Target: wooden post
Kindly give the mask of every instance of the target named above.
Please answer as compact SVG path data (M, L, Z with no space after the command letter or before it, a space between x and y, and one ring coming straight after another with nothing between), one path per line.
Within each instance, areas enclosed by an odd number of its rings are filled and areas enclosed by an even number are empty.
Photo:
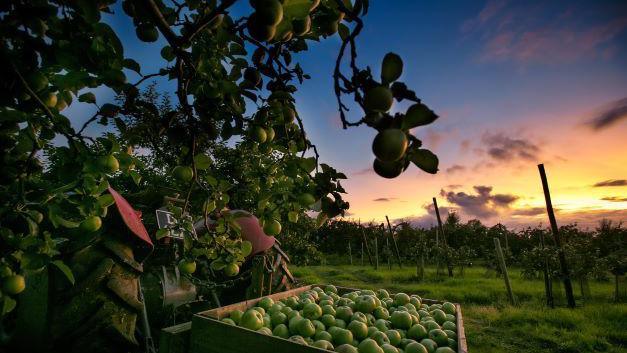
M416 255L416 275L419 280L425 279L424 278L424 239L423 234L420 234L420 246L418 249L420 253L419 257L417 253Z
M436 257L436 277L438 277L441 275L440 266L440 258L439 254L440 250L439 241L439 230L440 229L436 228L436 248L437 252Z
M386 219L388 227L388 230L390 234L391 239L392 238L395 249L397 259L399 267L400 268L402 268L402 263L398 246L393 233L392 230L388 216L386 214Z
M352 252L351 248L351 244L350 239L348 243L348 248L350 263L350 265L353 265Z
M551 229L555 239L556 244L558 247L558 256L560 264L563 280L565 292L567 299L568 305L571 309L575 307L575 302L571 280L568 266L563 249L561 244L561 240L555 217L553 210L550 194L547 178L543 164L539 164L538 167L542 183L549 220L551 225Z
M375 270L378 270L379 266L379 260L378 243L378 238L375 234Z
M449 277L453 277L453 268L448 255L448 247L447 245L445 233L444 233L441 219L438 206L437 205L437 201L435 197L433 197L434 208L435 208L438 225L440 232L442 235L444 248L445 250L445 258L447 265L448 273Z
M505 261L500 243L499 238L493 238L496 250L497 257L499 261L502 272L503 272L505 284L511 304L515 306L515 301L511 286L510 280L508 274Z
M385 227L382 223L381 226L382 234L386 241L386 258L388 266L388 268L390 271L392 267L391 264L391 256L392 254L389 240L389 236L386 236L385 233Z
M554 308L554 302L551 282L549 276L549 270L548 259L544 255L544 260L543 273L545 285L545 292L546 296L547 304L550 308ZM545 248L543 232L544 231L540 230L540 238L541 248L544 254L544 248Z
M365 265L364 264L364 244L362 240L361 247L361 266Z
M361 225L359 220L359 226L361 229L362 236L363 240L363 244L365 244L366 251L368 256L369 262L371 266L374 265L372 257L370 251L366 236L364 230L364 229Z

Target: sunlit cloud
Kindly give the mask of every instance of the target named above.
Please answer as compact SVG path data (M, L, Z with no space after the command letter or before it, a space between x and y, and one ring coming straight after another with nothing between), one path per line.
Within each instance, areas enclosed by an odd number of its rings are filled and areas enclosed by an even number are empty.
M375 202L389 202L398 199L395 197L381 197L373 200Z
M613 202L627 202L627 197L623 197L611 196L609 197L603 197L601 200Z
M465 214L482 218L491 218L498 215L501 210L509 208L520 197L512 194L492 194L492 186L474 186L475 194L463 192L457 192L441 190L440 195L446 198L449 203L457 206Z
M515 160L522 160L535 162L539 159L540 147L536 144L528 140L518 137L513 138L502 133L493 133L487 132L482 136L482 141L486 148L486 152L491 158L500 162L511 162Z
M623 179L608 179L610 180L605 180L597 183L592 186L596 187L610 187L627 186L627 180Z
M627 98L623 98L623 99L610 103L607 107L599 112L585 123L593 129L596 130L601 130L607 128L627 119Z
M453 173L462 172L466 170L466 167L461 165L455 164L450 167L446 168L446 173L453 174Z

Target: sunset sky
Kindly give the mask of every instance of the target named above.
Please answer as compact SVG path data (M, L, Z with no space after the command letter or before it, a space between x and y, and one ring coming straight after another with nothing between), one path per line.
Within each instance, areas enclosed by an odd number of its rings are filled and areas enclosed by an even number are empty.
M321 44L304 67L317 78L303 87L299 102L312 138L319 145L323 157L348 173L349 179L345 184L351 206L349 217L380 220L387 214L391 219L406 218L427 226L436 220L426 209L435 195L441 206L455 208L464 219L477 218L489 224L499 222L519 226L547 222L537 163L545 163L559 224L577 221L583 226L594 226L602 217L627 221L627 57L627 3L619 1L485 2L461 2L371 1L372 7L366 19L366 28L359 42L359 64L369 65L378 73L381 59L388 50L400 54L406 62L402 79L442 117L431 125L415 132L440 158L440 173L430 176L413 167L395 180L382 179L372 172L370 145L375 132L368 128L341 130L330 89L331 62L339 42ZM590 121L621 106L622 112L608 124L596 127ZM613 186L593 186L608 179ZM403 112L406 105L394 108Z
M559 225L577 221L582 227L594 227L602 217L627 222L627 1L403 1L371 0L371 8L365 19L365 28L358 41L358 65L370 66L378 76L381 59L390 50L404 58L405 69L401 79L441 117L431 126L414 131L427 147L440 157L440 173L429 175L412 166L401 176L393 180L382 179L373 173L371 145L375 130L365 127L342 130L338 117L331 76L340 41L338 37L311 46L311 51L296 58L313 79L305 82L297 96L297 105L311 140L318 146L322 159L348 175L344 184L351 207L347 217L361 220L406 219L424 226L436 222L429 205L435 195L443 211L455 209L464 220L477 218L489 225L499 222L518 227L547 223L537 163L545 163ZM134 37L134 30L128 16L116 14L107 19L127 45L126 55L142 63L142 71L150 72L164 64L162 59ZM77 105L67 109L77 122L89 115L89 109ZM248 1L240 1L233 11L236 16L249 13ZM392 110L404 111L407 105L397 105ZM350 117L356 121L360 116L356 112Z

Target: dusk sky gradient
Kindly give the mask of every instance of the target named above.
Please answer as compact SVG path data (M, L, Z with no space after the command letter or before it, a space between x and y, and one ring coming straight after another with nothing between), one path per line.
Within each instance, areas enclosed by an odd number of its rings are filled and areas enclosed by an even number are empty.
M371 145L375 130L365 127L341 129L331 77L340 42L338 36L310 46L311 51L295 57L313 78L305 82L297 95L297 106L310 138L318 147L322 160L345 172L349 178L344 184L351 207L347 217L362 220L407 219L424 226L436 222L429 205L434 195L445 212L453 208L465 220L477 218L489 225L500 222L517 227L547 223L537 163L545 163L559 225L577 221L582 227L594 227L602 217L627 222L627 1L395 1L371 0L371 8L365 19L365 28L358 40L358 62L360 66L370 66L378 76L382 57L391 50L404 58L405 69L401 78L440 118L433 124L414 131L427 147L440 157L440 173L429 175L412 166L401 176L392 180L382 179L373 173ZM152 73L165 63L156 51L136 39L130 19L118 9L118 14L108 17L108 21L127 45L125 55L142 63L142 73ZM87 118L93 108L75 104L67 110L78 126ZM249 14L248 1L240 1L232 11L235 16ZM394 106L393 111L405 111L407 104ZM100 104L112 93L101 91ZM350 116L351 120L360 119L356 109ZM129 81L138 78L129 72Z

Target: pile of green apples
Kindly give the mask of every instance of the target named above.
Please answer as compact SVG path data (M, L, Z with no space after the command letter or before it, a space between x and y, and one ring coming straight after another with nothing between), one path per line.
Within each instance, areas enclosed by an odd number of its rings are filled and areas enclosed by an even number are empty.
M267 296L263 298L253 307L244 312L239 310L231 311L228 316L220 320L225 323L290 340L300 344L312 346L325 350L346 353L451 353L457 351L456 305L449 303L426 305L419 296L399 293L392 296L384 289L380 289L375 292L371 290L358 290L339 295L335 286L330 285L323 288L315 287L296 296L292 296L276 302Z

